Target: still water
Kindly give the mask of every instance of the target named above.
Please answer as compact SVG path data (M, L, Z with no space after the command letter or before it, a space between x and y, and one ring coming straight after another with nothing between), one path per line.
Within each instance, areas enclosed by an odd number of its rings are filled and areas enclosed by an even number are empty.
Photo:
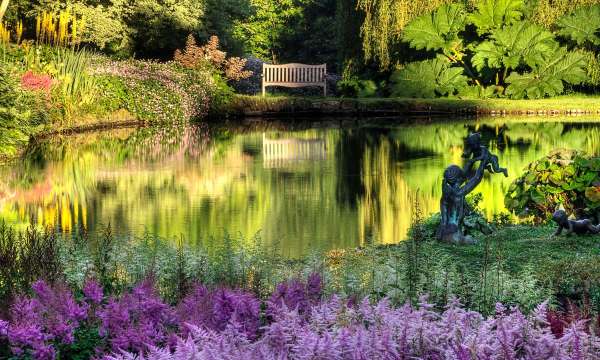
M480 131L487 146L499 156L500 164L508 169L510 177L488 174L477 190L483 194L483 208L488 216L504 211L503 198L510 183L528 163L557 148L572 148L600 154L600 123L573 118L536 120L491 118L483 120L408 120L388 119L370 122L345 120L308 122L268 123L257 122L216 127L205 125L160 129L149 128L113 130L48 139L33 145L22 159L0 167L0 219L21 228L34 224L69 232L81 226L90 232L103 230L109 223L114 232L138 235L148 232L176 241L181 238L195 245L219 240L225 232L250 238L259 233L263 243L276 246L284 256L296 257L313 249L323 250L359 246L368 243L395 243L405 239L413 214L413 204L418 201L424 215L437 212L441 193L440 179L444 168L451 163L460 164L464 138L471 131Z

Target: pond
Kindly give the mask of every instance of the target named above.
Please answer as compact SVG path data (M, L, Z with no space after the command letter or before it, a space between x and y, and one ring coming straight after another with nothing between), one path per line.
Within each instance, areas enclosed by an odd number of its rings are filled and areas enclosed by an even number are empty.
M600 154L600 122L563 118L509 120L500 118L477 120L419 120L381 119L377 121L338 120L324 121L249 122L224 126L201 125L169 128L131 128L51 138L32 145L22 159L0 167L0 218L22 229L32 224L70 232L80 227L90 232L100 231L110 224L112 232L139 235L149 232L174 241L182 238L193 245L221 241L224 232L250 239L258 234L264 244L276 246L283 256L296 257L311 251L361 246L370 243L396 243L405 239L413 218L415 201L425 216L438 210L441 191L440 179L444 168L451 163L460 164L464 137L471 131L481 131L486 145L499 156L500 164L508 168L509 177L488 174L477 190L483 194L482 208L489 217L504 211L503 198L510 183L532 161L557 148L572 148Z

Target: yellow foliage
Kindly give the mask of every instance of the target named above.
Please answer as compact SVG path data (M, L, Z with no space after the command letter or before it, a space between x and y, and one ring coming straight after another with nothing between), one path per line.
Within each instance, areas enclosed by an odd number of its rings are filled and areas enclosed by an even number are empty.
M38 44L43 43L58 46L74 46L81 43L81 35L85 27L85 19L82 17L78 19L75 15L71 13L70 8L59 13L55 19L56 15L45 11L36 17L36 37Z
M2 23L0 23L0 44L8 44L10 41L10 32L7 27L6 24Z
M16 26L16 43L18 46L21 42L24 29L23 26L23 22L20 20L19 20Z
M600 4L600 0L538 0L537 5L532 15L533 21L547 28L552 27L561 16L571 12L577 8L583 6L587 6L596 4Z

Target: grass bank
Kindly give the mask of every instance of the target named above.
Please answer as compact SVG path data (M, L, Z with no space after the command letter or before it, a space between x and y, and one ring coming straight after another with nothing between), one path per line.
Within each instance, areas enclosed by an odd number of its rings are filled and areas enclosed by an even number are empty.
M0 252L6 260L0 273L0 298L9 299L12 293L27 292L32 282L41 277L51 281L65 282L75 289L81 288L87 277L97 278L107 290L119 293L152 274L162 296L170 302L181 298L194 282L200 282L210 287L223 285L244 288L263 298L273 291L277 283L294 277L306 278L310 273L317 272L324 278L326 294L359 299L365 297L373 299L389 298L393 303L417 302L420 295L428 294L431 302L442 307L455 296L468 307L484 313L493 313L495 304L499 302L529 311L543 301L550 300L550 304L561 307L571 302L600 313L600 237L592 236L551 238L552 226L503 226L491 235L480 236L478 245L460 246L442 244L433 239L433 221L414 229L410 239L397 245L317 252L297 261L281 258L277 249L265 247L258 238L247 239L227 236L211 247L179 245L173 247L173 242L150 235L140 238L126 238L112 235L109 231L102 234L76 234L65 237L55 233L30 232L20 237L5 228L0 230ZM18 248L20 253L11 255Z
M589 96L577 94L561 96L549 99L531 100L485 99L451 99L447 98L431 99L385 98L366 98L362 99L342 98L335 98L271 96L264 97L254 96L236 95L225 107L225 113L230 116L242 117L247 116L291 116L307 114L369 116L378 115L538 115L542 116L570 114L574 115L589 114L600 114L600 96Z

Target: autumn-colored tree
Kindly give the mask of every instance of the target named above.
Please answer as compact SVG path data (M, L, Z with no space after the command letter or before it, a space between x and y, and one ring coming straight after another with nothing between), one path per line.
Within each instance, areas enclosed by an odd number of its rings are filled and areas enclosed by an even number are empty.
M186 68L197 69L209 65L222 72L228 80L238 81L250 77L253 73L250 71L245 71L246 59L235 57L227 58L227 54L219 49L219 38L216 36L211 36L207 44L203 46L198 46L193 35L190 34L187 39L186 46L183 50L176 50L174 56L174 60Z

